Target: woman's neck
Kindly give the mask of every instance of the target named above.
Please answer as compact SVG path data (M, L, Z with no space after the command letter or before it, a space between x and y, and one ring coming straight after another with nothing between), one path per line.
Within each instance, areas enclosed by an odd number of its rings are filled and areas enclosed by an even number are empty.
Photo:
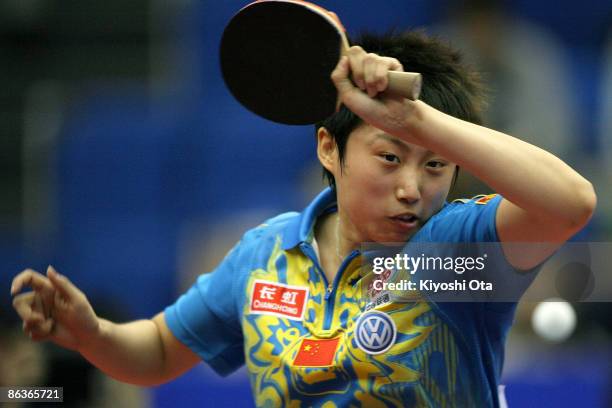
M342 220L339 213L336 212L319 218L315 227L315 238L317 241L319 249L319 260L322 267L329 282L333 280L341 264L345 258L356 247L345 236Z

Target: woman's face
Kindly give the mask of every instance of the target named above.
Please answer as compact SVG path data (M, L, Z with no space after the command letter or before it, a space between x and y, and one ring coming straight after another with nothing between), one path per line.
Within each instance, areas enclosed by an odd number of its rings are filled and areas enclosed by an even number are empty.
M353 130L346 145L344 163L340 163L336 148L333 155L335 159L322 164L334 175L337 193L341 235L355 246L365 242L377 242L381 243L404 242L417 232L429 218L442 208L450 189L455 171L456 165L442 157L417 145L407 143L367 124L362 124Z

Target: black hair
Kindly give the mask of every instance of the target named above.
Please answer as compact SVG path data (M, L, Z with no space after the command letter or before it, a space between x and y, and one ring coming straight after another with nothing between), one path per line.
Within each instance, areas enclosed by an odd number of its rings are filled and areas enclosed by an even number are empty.
M364 32L351 43L360 46L366 51L383 56L396 58L402 65L405 71L418 72L422 74L423 82L420 100L445 113L463 120L478 124L482 123L481 114L485 104L484 90L478 73L464 63L461 54L439 39L427 36L421 31L398 32L393 30L381 35ZM343 166L346 146L351 132L363 121L343 105L337 112L315 125L315 135L321 127L326 128L336 143L341 164ZM323 174L331 187L335 188L334 176L324 167ZM456 171L453 182L457 176Z

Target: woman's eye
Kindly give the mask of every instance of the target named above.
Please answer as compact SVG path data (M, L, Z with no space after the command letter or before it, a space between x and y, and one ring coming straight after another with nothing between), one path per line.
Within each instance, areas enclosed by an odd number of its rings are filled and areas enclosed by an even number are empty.
M399 157L393 154L381 154L382 158L386 161L394 163L399 163Z
M446 165L444 162L436 161L431 161L427 163L427 166L431 168L438 169L442 168Z

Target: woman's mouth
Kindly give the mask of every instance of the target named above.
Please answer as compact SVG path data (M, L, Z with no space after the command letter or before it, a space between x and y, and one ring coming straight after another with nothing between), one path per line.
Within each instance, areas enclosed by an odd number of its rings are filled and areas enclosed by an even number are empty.
M390 218L394 224L404 230L409 230L413 229L417 226L419 219L418 217L412 214L403 214L391 217Z

